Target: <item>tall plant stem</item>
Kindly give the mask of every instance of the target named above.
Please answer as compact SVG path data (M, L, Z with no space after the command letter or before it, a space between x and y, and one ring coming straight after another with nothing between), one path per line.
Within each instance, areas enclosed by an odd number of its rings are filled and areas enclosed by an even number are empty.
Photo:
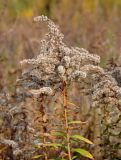
M43 101L43 96L42 98L40 107L40 111L42 115L42 120L43 134L43 144L46 144L46 138L44 134L47 132L46 124L47 120L45 119L44 121L44 116L46 115L43 104L44 99ZM48 160L47 148L45 147L43 147L44 155L44 159L47 160Z
M68 83L64 82L63 96L64 112L65 123L66 131L66 138L67 142L68 154L68 159L71 160L72 160L71 155L71 150L70 141L69 128L68 121L68 117L67 110L68 112L67 105L67 84Z

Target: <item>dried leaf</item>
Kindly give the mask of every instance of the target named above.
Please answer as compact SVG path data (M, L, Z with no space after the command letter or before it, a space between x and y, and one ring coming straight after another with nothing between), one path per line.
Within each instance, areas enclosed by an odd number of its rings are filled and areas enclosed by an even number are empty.
M70 124L84 124L88 122L76 121L71 121L67 123Z

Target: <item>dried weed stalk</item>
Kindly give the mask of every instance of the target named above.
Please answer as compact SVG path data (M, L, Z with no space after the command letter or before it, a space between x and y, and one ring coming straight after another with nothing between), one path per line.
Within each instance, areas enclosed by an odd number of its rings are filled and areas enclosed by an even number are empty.
M91 74L100 72L104 72L103 71L98 65L100 61L100 57L96 55L91 54L87 51L82 48L82 49L75 47L68 47L63 41L64 36L63 35L59 30L58 26L57 26L49 19L45 16L39 16L34 18L34 21L39 22L43 21L47 23L48 27L48 32L45 37L45 38L41 40L41 45L40 54L34 59L26 59L22 61L21 62L22 67L24 68L22 76L18 81L20 83L27 89L28 89L30 93L37 97L44 95L48 97L56 95L59 92L63 92L64 102L64 114L66 130L67 140L68 156L69 160L72 159L71 156L70 137L70 133L68 123L67 106L67 101L66 94L67 96L66 86L65 84L71 85L71 84L76 82L83 83L84 79L89 78Z

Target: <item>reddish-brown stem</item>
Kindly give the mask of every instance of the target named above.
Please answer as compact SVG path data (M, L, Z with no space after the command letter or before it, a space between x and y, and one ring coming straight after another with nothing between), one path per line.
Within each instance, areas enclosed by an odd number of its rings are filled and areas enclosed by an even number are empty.
M71 160L72 160L71 156L71 152L70 139L69 131L68 118L67 109L68 111L67 106L67 84L68 83L64 82L63 96L64 112L65 123L66 131L66 138L67 142L68 154L68 159Z
M42 97L40 109L40 111L42 115L42 119L43 133L43 144L46 144L46 138L44 134L47 132L46 123L48 121L44 120L44 116L46 115L43 104L43 97ZM44 145L43 147L44 155L45 160L48 160L47 149Z

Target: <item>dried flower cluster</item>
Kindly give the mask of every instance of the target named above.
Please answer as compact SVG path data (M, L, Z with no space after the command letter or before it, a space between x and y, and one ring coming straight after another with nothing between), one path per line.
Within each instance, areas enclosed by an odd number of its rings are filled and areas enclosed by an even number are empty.
M58 26L57 26L49 19L45 16L39 16L34 18L34 21L39 22L39 21L43 21L47 23L48 27L48 33L42 41L41 39L41 46L40 53L37 57L36 59L26 59L20 62L25 69L23 73L22 78L17 81L21 82L20 81L24 84L24 86L30 89L38 89L38 91L32 91L33 94L42 93L49 95L58 90L62 85L64 81L68 82L69 83L72 81L79 81L80 83L80 80L86 78L88 72L97 72L99 67L97 65L100 61L100 57L96 55L91 54L83 48L73 47L70 48L65 45L63 41L62 41L64 37L62 33L60 33ZM32 81L30 84L30 79L32 79Z
M100 119L99 126L100 124L101 136L101 142L103 157L103 159L107 159L107 156L109 160L110 160L121 157L121 142L120 138L121 132L121 118L120 120L121 114L121 91L119 80L118 82L116 78L112 78L114 77L114 71L115 73L117 69L114 69L113 72L109 71L106 71L105 74L102 74L96 75L95 79L96 85L94 85L92 97L93 101L93 106L99 108L98 111L98 112Z
M21 92L19 89L14 95L10 96L9 94L1 93L0 96L0 146L3 150L4 146L5 148L1 154L0 156L3 156L4 158L4 153L7 160L8 159L13 159L13 157L17 160L27 157L31 157L31 151L29 154L28 152L33 149L32 148L30 145L26 148L27 143L28 144L32 144L33 143L31 133L29 130L31 124L27 116L27 111L25 107L27 105L25 101L26 98L27 100L27 97L31 97L31 95L24 92ZM26 146L25 144L26 142Z
M93 106L101 105L102 104L106 105L108 104L109 106L109 103L112 107L112 105L116 105L120 107L121 101L120 103L121 97L121 89L117 84L117 83L114 78L107 74L102 75L102 73L99 77L97 74L96 79L98 76L99 80L98 78L98 83L94 86L93 91L94 89L93 96Z

